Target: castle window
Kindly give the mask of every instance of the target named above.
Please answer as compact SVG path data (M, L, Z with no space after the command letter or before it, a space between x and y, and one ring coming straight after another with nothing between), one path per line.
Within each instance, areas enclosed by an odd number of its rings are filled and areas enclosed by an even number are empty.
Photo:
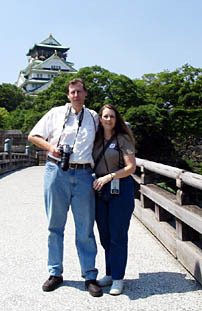
M57 70L61 69L61 66L52 65L51 68L53 70Z

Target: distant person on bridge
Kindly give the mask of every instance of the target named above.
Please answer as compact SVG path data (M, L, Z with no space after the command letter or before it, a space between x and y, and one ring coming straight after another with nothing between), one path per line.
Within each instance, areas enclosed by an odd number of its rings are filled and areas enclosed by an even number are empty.
M134 207L134 182L130 174L134 173L136 168L135 153L135 147L133 135L131 131L125 123L115 107L110 105L104 105L99 112L99 116L100 120L94 146L93 154L95 162L94 170L97 178L94 182L94 188L96 191L96 220L99 232L101 243L105 251L106 275L97 283L101 286L107 286L112 285L110 291L110 295L118 295L122 293L124 285L123 278L124 278L127 261L128 232L130 221Z
M48 280L42 286L43 291L51 291L57 288L63 281L63 249L64 231L66 223L68 210L71 205L76 231L76 245L81 268L82 277L85 278L85 285L91 295L97 297L102 296L102 290L96 280L98 271L95 267L95 259L97 252L97 248L93 230L95 215L95 205L93 184L92 169L94 162L92 156L93 145L98 121L98 117L95 111L87 109L84 105L85 98L87 94L87 90L83 79L74 79L69 82L67 86L67 95L70 102L63 106L53 108L43 116L31 131L28 137L29 141L41 148L48 151L48 155L46 164L44 184L45 206L48 219L48 228L49 232L48 241L48 270L50 275Z

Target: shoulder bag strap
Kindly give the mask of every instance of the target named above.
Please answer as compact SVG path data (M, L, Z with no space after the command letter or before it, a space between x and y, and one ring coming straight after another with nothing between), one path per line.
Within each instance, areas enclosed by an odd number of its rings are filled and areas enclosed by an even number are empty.
M113 135L104 147L103 149L99 154L95 162L94 169L95 171L95 169L102 158L106 150L110 144L113 140L115 136L116 135Z

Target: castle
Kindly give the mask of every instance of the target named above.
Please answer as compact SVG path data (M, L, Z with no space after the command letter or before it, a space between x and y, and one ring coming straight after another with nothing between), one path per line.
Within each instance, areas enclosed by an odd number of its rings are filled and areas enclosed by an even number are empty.
M63 73L74 73L78 71L73 67L74 65L72 62L66 61L67 56L67 52L70 48L62 45L50 34L48 38L30 48L26 56L29 57L28 61L28 65L25 69L20 71L16 85L21 88L25 90L28 94L32 95L36 95L40 92L48 88L53 81L53 77L55 77Z

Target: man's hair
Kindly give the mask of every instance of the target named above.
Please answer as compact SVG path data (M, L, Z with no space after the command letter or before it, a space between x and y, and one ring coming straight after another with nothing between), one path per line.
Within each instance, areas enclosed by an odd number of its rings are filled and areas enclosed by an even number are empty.
M74 85L78 83L81 83L83 86L84 91L88 92L87 91L87 90L84 80L80 78L76 78L71 80L70 80L67 85L67 93L69 93L69 87L72 85Z

